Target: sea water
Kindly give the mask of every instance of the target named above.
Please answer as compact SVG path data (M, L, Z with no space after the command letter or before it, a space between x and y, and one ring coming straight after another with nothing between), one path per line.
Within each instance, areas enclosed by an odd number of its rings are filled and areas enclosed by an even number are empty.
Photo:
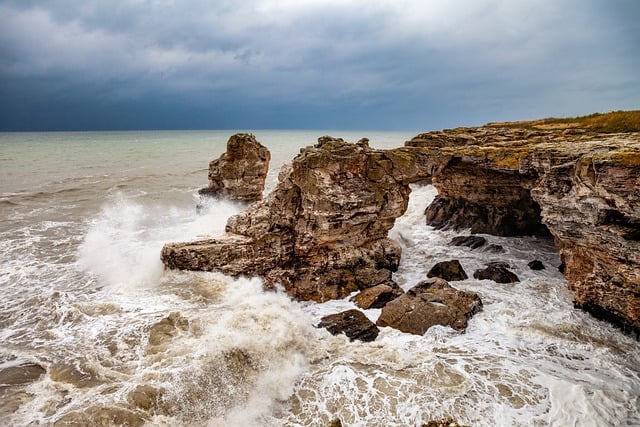
M469 275L489 261L507 261L522 281L513 285L470 279L453 283L454 287L479 293L485 309L471 319L465 334L435 326L420 337L384 327L374 343L353 342L314 327L322 316L355 307L348 298L322 304L292 301L283 291L263 291L259 278L232 278L216 273L165 271L159 257L163 243L223 234L226 219L244 207L230 201L211 201L204 213L196 213L197 189L207 185L207 164L222 153L231 131L179 132L0 133L0 420L2 425L44 425L263 426L325 426L337 419L345 426L419 426L433 419L452 418L472 426L583 426L640 425L640 342L572 307L572 297L557 267L560 263L552 240L485 236L489 243L503 245L503 254L448 245L451 238L463 232L437 231L425 225L424 210L437 193L431 185L414 185L407 214L398 219L390 235L404 247L401 265L394 278L405 290L417 283L436 262L458 258ZM279 168L326 131L254 131L258 139L273 153L266 191L274 188ZM367 136L374 148L396 148L413 135L409 133L359 132L331 132L352 142ZM535 259L543 261L546 270L532 272L526 264ZM365 310L367 316L375 322L381 310Z

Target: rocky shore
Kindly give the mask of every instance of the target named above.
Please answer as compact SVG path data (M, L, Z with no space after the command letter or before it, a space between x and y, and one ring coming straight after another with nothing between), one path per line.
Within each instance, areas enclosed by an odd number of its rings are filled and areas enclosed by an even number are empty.
M454 129L421 134L394 150L373 150L366 139L351 144L337 138L321 137L315 146L302 149L300 154L280 172L278 185L269 196L229 219L226 237L195 242L166 244L161 257L167 268L224 272L231 275L258 275L269 284L281 283L292 296L304 300L323 301L346 296L355 291L377 287L385 292L384 304L401 295L391 277L402 256L399 244L388 238L388 232L407 207L411 183L429 179L440 194L425 212L427 223L437 228L468 229L472 232L508 236L531 235L553 236L563 261L563 270L578 306L629 331L640 332L640 132L601 132L582 123L561 123L543 121L490 124L482 127ZM481 305L480 300L462 318L469 318Z

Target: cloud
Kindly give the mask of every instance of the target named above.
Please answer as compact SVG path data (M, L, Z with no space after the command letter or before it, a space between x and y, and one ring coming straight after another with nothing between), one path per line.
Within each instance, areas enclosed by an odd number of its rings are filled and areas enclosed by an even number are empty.
M354 116L354 127L364 127L367 120L380 126L432 126L427 118L461 124L482 120L515 119L514 114L529 115L574 114L612 107L629 109L640 102L638 41L640 13L632 0L605 1L483 0L468 2L401 0L394 1L318 0L177 1L165 0L94 1L65 0L45 1L0 1L0 90L7 96L23 85L22 97L61 104L64 97L88 98L104 112L109 106L150 108L159 101L218 117L211 125L226 121L264 123L263 117L274 119L273 127L296 127L300 123L316 123L321 127L343 122L344 115ZM19 99L4 99L0 107L4 117L11 116L13 103L27 104ZM47 81L38 90L29 81ZM169 107L157 114L171 114ZM0 122L7 129L12 124Z

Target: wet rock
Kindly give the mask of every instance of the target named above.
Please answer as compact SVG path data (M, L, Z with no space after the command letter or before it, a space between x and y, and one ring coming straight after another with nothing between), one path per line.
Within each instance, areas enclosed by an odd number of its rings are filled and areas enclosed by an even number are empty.
M466 280L468 277L466 273L458 260L453 260L447 261L440 262L434 265L427 274L427 277L438 277L443 279L447 281L455 281Z
M484 246L487 242L486 238L479 236L456 236L450 241L450 245L457 246L465 246L474 249Z
M219 196L233 200L246 201L253 201L261 199L269 166L270 156L269 150L258 142L253 134L235 134L229 138L226 152L219 158L210 162L209 169L209 186L198 191L202 196Z
M291 164L281 169L278 185L267 198L251 205L243 212L230 218L227 223L227 235L220 239L211 239L190 243L166 244L162 252L162 260L168 268L211 271L218 271L232 275L260 276L270 285L281 283L290 295L302 300L325 301L329 299L343 298L353 292L391 281L391 275L398 267L401 251L400 245L386 236L396 220L407 208L411 180L418 178L405 175L417 166L408 164L413 160L401 151L394 153L370 149L366 138L353 144L331 137L320 137L316 146L304 148Z
M379 331L376 325L372 322L359 310L352 309L339 313L330 315L323 317L317 327L327 329L332 335L345 334L352 341L356 339L365 342L373 341L377 338Z
M182 331L188 331L189 327L189 320L177 312L171 312L168 316L152 326L149 332L149 345L147 348L147 354L153 354L165 350L167 346L171 341L173 337L177 336Z
M519 279L516 274L508 270L509 266L508 264L500 262L493 263L489 263L485 269L479 269L474 272L473 277L480 280L490 280L494 281L498 283L512 283L519 282Z
M139 385L128 394L128 402L135 407L147 411L154 410L152 411L157 412L159 402L161 400L163 391L150 385Z
M535 260L533 261L532 261L527 264L530 269L536 271L545 269L545 267L543 263L539 260Z
M468 427L461 424L460 424L453 419L451 418L444 418L446 419L432 420L422 426L423 427Z
M505 251L504 247L500 245L496 244L491 244L487 246L484 249L485 252L494 253L504 253Z
M476 293L458 290L450 286L445 280L438 278L432 278L419 283L404 294L386 305L383 309L377 322L377 326L388 326L411 334L423 335L431 326L438 325L449 326L456 330L463 331L467 326L468 320L482 308L482 301Z
M389 284L380 284L362 291L350 299L358 306L363 309L376 309L381 308L390 301L396 298L404 293L402 289L396 284L392 282Z

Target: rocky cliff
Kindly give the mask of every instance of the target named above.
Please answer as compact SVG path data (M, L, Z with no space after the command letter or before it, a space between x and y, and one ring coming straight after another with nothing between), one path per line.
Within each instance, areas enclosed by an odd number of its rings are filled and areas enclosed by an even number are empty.
M268 149L258 142L253 134L235 134L230 137L227 144L227 150L217 159L210 162L208 176L210 185L200 190L200 195L219 196L230 199L249 202L261 199L269 166L270 156Z
M579 126L550 126L544 123L528 122L496 124L477 128L465 128L421 134L405 144L417 150L416 155L440 160L431 179L440 196L426 210L427 222L438 228L470 228L472 232L506 235L542 235L551 233L555 239L564 264L564 271L577 306L637 333L640 329L640 132L601 133Z

